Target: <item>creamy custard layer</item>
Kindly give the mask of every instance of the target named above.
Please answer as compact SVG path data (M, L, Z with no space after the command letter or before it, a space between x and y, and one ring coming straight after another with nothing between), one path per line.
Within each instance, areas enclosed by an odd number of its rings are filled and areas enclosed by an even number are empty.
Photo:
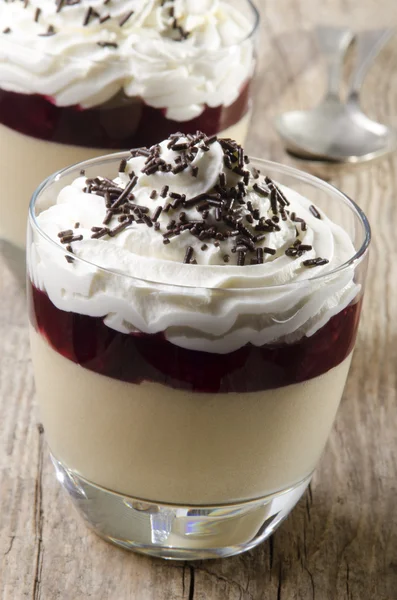
M41 335L31 328L32 353L41 414L48 442L53 454L67 466L95 484L126 495L153 501L190 505L220 504L257 498L287 488L308 476L315 467L327 440L343 390L351 360L351 354L339 365L321 376L296 384L277 389L245 394L207 394L186 392L149 382L136 385L109 378L80 367L52 349Z
M26 242L26 226L29 202L34 191L43 180L53 173L72 164L92 158L111 153L109 149L86 148L45 141L22 134L0 124L0 178L1 184L0 207L0 237L24 249ZM243 145L246 138L251 115L250 110L240 121L220 133L219 137L230 137ZM23 165L20 161L23 156Z

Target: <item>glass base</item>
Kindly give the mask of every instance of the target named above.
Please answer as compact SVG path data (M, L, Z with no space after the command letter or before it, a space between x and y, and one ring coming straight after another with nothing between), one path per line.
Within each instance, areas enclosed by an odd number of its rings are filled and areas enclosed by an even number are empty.
M311 479L311 475L294 486L271 495L248 502L218 506L188 506L157 504L125 496L100 487L82 478L51 455L58 479L71 498L75 506L90 528L104 539L126 549L166 559L187 560L197 560L232 556L251 549L270 536L280 523L284 520L303 494Z

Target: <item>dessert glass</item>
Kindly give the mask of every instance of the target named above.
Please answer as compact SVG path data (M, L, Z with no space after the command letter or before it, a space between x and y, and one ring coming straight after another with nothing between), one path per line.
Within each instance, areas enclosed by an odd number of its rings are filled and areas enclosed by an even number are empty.
M251 85L254 73L259 14L251 0L233 0L228 4L242 13L249 24L250 32L239 43L215 49L208 45L184 59L179 70L184 71L180 77L174 72L179 62L180 42L172 42L175 55L170 73L160 71L146 74L143 87L150 90L151 98L127 94L116 84L114 95L110 98L105 86L106 100L89 107L63 99L59 106L51 91L62 73L90 74L98 72L108 86L112 72L118 74L121 81L135 66L130 57L109 58L105 64L86 58L53 56L30 49L27 44L12 41L13 31L0 31L0 170L1 183L0 214L0 238L21 248L25 246L26 230L27 200L40 182L52 173L69 165L113 151L151 145L167 138L169 134L181 129L186 133L195 133L198 129L209 135L217 134L244 142L248 129L251 113ZM238 64L239 74L238 94L232 89L233 102L222 101L214 82L223 79L222 65L238 60L235 56L242 56L242 64ZM48 80L48 90L35 94L34 82L42 76L41 68ZM25 72L24 78L27 83L31 69L32 91L25 93L19 90L20 72ZM196 98L191 89L195 86L208 87L209 93L201 92L201 104L195 104ZM47 72L46 62L54 72ZM65 5L65 11L75 8ZM29 5L26 10L35 10ZM185 65L188 60L189 70Z
M72 260L82 272L98 271L103 279L132 290L133 297L153 307L152 319L164 304L194 309L194 302L205 302L215 312L224 301L277 303L284 297L296 298L317 292L333 294L342 277L355 282L356 295L343 310L335 309L333 316L314 333L291 343L277 342L261 346L247 345L222 354L187 349L169 342L162 333L148 334L138 330L129 335L113 330L103 322L103 315L91 316L74 313L70 297L70 312L57 308L43 289L37 267L38 255L45 268L53 269L56 286L58 254L64 260L66 251L43 233L35 217L54 203L60 189L72 182L83 168L87 177L112 176L125 152L74 165L48 178L34 194L30 206L27 247L28 285L32 356L41 415L57 477L88 525L103 538L125 548L165 558L196 559L230 556L251 549L270 535L286 517L307 488L326 443L343 392L355 342L364 289L370 230L366 217L353 201L329 184L294 169L267 161L251 159L251 164L279 183L294 189L311 200L347 232L356 251L347 262L330 272L308 280L257 289L202 289L188 284L184 287L132 278L118 271L105 270L75 256ZM258 330L263 317L275 327L282 327L283 321L266 308L258 310Z

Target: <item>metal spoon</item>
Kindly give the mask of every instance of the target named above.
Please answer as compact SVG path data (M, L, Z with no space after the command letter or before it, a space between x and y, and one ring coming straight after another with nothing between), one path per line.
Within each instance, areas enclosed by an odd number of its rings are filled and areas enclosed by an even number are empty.
M376 56L394 33L394 29L385 29L373 31L365 31L357 34L357 63L349 86L346 103L341 103L339 90L341 65L347 49L353 37L349 30L336 28L321 27L317 30L320 46L328 61L328 90L322 103L317 107L308 111L292 111L279 116L276 120L276 127L288 150L302 158L330 161L337 163L359 163L373 160L391 152L397 148L397 136L394 130L369 119L361 110L359 103L359 93L365 74Z

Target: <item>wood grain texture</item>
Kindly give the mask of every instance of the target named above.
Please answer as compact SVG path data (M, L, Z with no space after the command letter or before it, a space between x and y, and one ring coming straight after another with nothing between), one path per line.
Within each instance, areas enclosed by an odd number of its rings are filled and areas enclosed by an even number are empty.
M365 306L358 343L344 397L328 446L307 494L273 537L255 550L236 558L190 564L168 563L132 554L106 544L86 529L59 488L48 460L42 429L39 425L29 353L24 294L20 274L4 246L0 258L0 591L2 600L80 600L91 598L99 600L397 600L397 410L397 155L376 165L334 178L334 183L364 207L374 230ZM262 11L262 46L254 121L248 146L249 153L288 163L272 126L273 116L287 109L312 106L321 96L325 77L310 28L320 22L370 27L388 26L397 16L394 0L363 1L349 0L263 0L258 3ZM397 125L397 37L383 51L368 76L363 92L363 104L370 116Z

